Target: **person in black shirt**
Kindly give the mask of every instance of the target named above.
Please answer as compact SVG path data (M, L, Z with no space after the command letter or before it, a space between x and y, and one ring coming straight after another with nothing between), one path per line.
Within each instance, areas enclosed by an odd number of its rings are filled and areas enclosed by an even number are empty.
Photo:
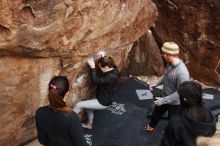
M69 90L69 83L67 78L63 76L56 76L50 81L49 86L49 105L38 108L36 112L35 118L36 122L37 136L38 140L42 145L47 146L88 146L84 138L83 130L79 120L78 115L74 112L68 107L67 106L64 100L64 98L66 94Z
M179 86L178 91L180 99L180 103L182 110L183 111L179 114L175 115L170 119L169 123L164 132L164 135L161 142L160 146L196 146L196 138L199 136L213 136L216 130L216 121L213 115L204 107L202 99L202 89L201 85L195 82L191 81L186 81Z
M110 56L103 56L105 57L101 57L98 61L98 68L101 70L102 74L101 76L97 76L96 68L95 67L95 63L93 59L89 59L88 62L89 67L90 65L90 73L92 82L96 87L96 99L92 99L84 101L81 101L77 103L74 109L75 112L77 113L81 112L82 109L86 109L88 116L88 123L83 125L85 128L92 129L93 117L94 117L93 110L102 110L108 108L112 103L112 98L114 95L114 90L117 79L119 77L119 73L117 68L113 60Z

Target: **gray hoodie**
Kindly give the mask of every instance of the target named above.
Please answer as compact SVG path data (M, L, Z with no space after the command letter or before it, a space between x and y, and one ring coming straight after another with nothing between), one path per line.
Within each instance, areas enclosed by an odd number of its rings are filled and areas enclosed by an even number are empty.
M170 63L167 64L165 68L165 72L164 74L157 83L156 86L163 85L162 96L163 98L161 99L159 104L161 105L164 104L179 105L180 103L179 98L179 94L178 96L177 90L180 84L181 84L184 82L189 80L189 74L188 70L186 66L181 59L179 63L175 65L171 65Z

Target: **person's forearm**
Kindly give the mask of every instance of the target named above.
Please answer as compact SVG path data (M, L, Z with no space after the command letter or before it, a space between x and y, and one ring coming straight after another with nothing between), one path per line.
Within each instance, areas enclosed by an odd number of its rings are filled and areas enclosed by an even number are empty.
M96 69L91 68L90 73L91 79L93 84L96 85L97 83Z
M173 102L176 102L176 104L179 104L179 96L177 92L174 93L168 96L162 98L160 97L156 97L157 100L153 102L158 106L160 106L164 104L169 104Z
M165 96L163 99L162 97L163 101L162 100L163 104L167 104L171 103L175 101L179 103L179 94L176 92L174 92L174 93L168 96Z

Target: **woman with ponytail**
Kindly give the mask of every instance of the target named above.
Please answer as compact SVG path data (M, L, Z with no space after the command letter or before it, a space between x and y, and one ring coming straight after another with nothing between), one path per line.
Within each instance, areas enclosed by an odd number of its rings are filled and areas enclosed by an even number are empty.
M179 86L178 91L179 96L180 100L180 103L182 110L181 114L174 115L170 120L169 123L164 132L164 135L162 140L160 146L196 146L196 138L199 136L211 136L215 133L216 129L216 121L214 117L210 112L209 110L205 108L202 99L202 89L201 85L195 82L191 81L186 81Z
M50 81L49 86L49 96L48 94L49 101L49 105L38 108L38 109L35 116L38 141L43 145L46 146L87 146L86 142L84 138L83 131L77 114L74 112L66 105L65 98L66 93L69 91L69 83L68 79L64 76L56 76Z

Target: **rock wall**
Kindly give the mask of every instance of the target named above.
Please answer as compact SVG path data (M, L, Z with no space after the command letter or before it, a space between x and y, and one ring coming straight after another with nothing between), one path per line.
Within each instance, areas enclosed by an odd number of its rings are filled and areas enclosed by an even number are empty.
M1 94L0 99L1 112L0 119L0 145L18 145L35 137L36 133L34 125L34 114L37 108L47 103L47 85L52 76L60 74L68 76L71 84L71 90L68 102L70 105L81 99L90 97L93 88L89 86L88 67L86 64L87 57L97 57L97 53L101 50L114 57L115 60L120 69L124 66L126 59L134 41L135 41L146 32L156 19L157 14L156 5L149 0L113 0L109 1L103 0L15 0L0 0L0 76L1 80L0 85Z
M35 135L36 135L34 123L34 116L36 108L46 103L45 97L47 97L47 89L45 85L47 85L51 77L55 75L60 73L61 69L60 67L60 63L58 58L39 59L34 59L11 57L2 57L0 60L0 91L1 95L0 100L1 111L0 122L1 131L0 138L0 145L10 145L10 146L19 144L19 142L24 141L30 140Z
M160 48L158 48L158 45L151 30L148 30L140 39L135 42L134 42L125 64L123 67L122 72L123 75L127 75L144 76L153 76L151 75L161 76L163 73L164 67L162 58L160 54Z
M157 20L153 29L155 33L155 38L159 47L161 46L163 42L169 41L173 41L179 44L181 51L181 56L186 62L192 77L206 84L211 85L220 86L220 22L220 1L216 0L199 0L195 1L187 0L182 0L178 1L174 0L154 0L157 6L159 15Z

